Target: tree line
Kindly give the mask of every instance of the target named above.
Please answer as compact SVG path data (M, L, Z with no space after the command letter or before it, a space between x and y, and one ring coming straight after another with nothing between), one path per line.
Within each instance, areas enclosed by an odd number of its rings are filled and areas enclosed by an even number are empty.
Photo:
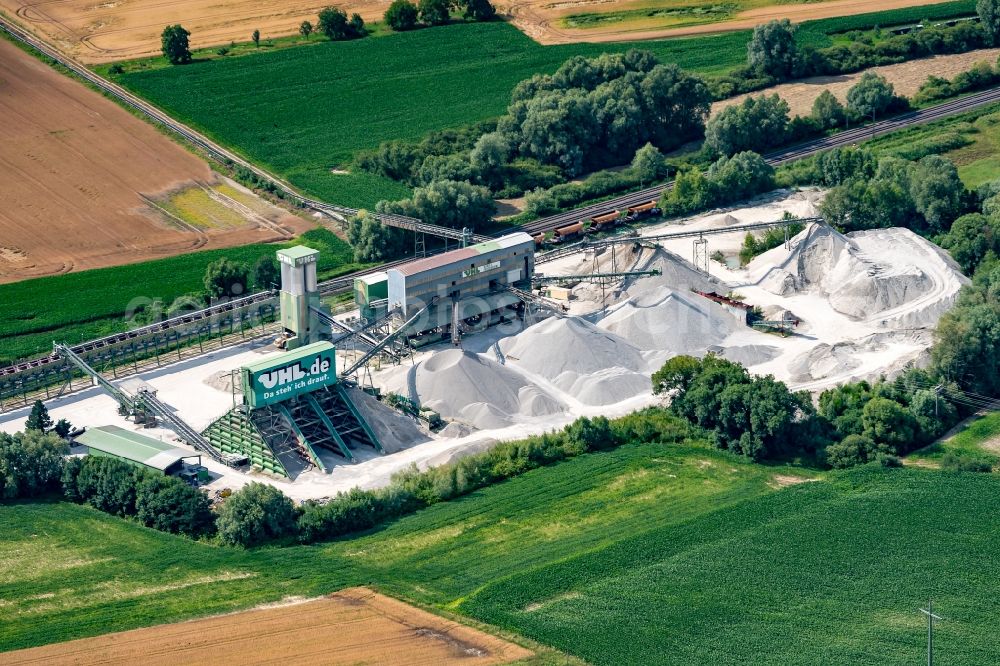
M408 0L394 0L384 13L383 20L394 31L401 32L423 27L440 26L451 22L453 12L460 12L465 19L476 21L490 21L496 17L496 8L487 0L419 0L419 4ZM370 33L361 14L353 13L349 17L343 9L335 6L328 6L319 11L315 24L307 19L300 24L298 32L307 42L316 30L332 41L351 40L366 37ZM194 59L189 45L191 33L180 24L167 25L161 33L161 52L171 65L189 64ZM260 48L261 31L254 29L249 37L255 47ZM229 47L221 47L215 52L221 56L226 56L234 44ZM119 65L116 73L123 71Z

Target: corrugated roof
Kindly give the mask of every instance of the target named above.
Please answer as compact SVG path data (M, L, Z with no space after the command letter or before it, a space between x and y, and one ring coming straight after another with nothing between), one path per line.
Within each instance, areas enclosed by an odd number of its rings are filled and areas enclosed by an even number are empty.
M148 466L163 471L183 458L199 456L195 452L175 447L157 440L114 425L108 425L88 429L85 433L75 438L77 442L104 453Z
M519 245L525 243L534 244L534 240L529 234L522 232L516 232L496 239L454 250L430 257L413 261L390 269L398 271L405 276L411 276L429 270L445 266L486 253Z
M331 342L326 341L322 341L300 347L294 350L280 354L266 356L262 359L242 366L243 369L247 369L254 373L267 370L271 368L285 366L295 361L323 351L329 351L333 353L334 348Z

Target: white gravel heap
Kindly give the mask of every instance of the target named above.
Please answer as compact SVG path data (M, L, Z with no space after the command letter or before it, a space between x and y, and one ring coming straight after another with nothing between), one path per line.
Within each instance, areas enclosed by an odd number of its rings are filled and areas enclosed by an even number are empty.
M385 388L407 396L419 403L440 413L444 418L462 421L482 430L505 427L517 422L520 417L537 417L560 413L566 408L560 401L518 373L482 356L459 349L448 349L433 354L394 378Z
M542 378L585 405L605 405L617 403L650 390L649 364L644 354L622 338L605 331L582 319L574 318L550 318L530 327L516 336L500 341L500 347L509 363L526 372Z
M944 311L951 307L960 288L967 280L947 253L908 229L898 228L869 230L843 235L826 226L813 224L791 240L791 251L778 247L755 258L748 267L749 274L763 288L780 296L799 292L817 292L827 297L833 309L857 320L877 322L884 327L909 327L932 326Z
M730 312L713 302L692 292L685 293L665 289L634 297L619 305L600 322L599 326L623 338L639 349L666 352L672 355L687 354L702 354L709 346L721 344L731 333L744 328Z

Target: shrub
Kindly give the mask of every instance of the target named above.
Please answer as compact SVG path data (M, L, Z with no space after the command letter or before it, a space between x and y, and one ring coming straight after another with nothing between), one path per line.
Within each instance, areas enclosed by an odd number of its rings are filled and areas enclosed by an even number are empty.
M42 496L59 490L63 466L63 458L69 451L67 444L58 437L35 431L13 434L0 433L0 499L8 500Z
M992 465L985 461L966 456L963 456L950 452L942 458L941 465L942 469L950 471L980 473L992 473Z
M405 31L413 29L417 25L418 13L418 9L416 5L408 0L394 0L384 14L384 19L389 26L395 31Z
M271 486L257 482L252 482L228 498L219 509L217 524L219 536L223 543L236 546L251 547L271 541L286 539L296 534L298 512L291 500L279 490Z
M165 532L182 534L194 538L210 535L215 532L215 515L211 509L211 503L206 494L175 477L161 476L150 476L140 480L136 490L136 516L146 526Z

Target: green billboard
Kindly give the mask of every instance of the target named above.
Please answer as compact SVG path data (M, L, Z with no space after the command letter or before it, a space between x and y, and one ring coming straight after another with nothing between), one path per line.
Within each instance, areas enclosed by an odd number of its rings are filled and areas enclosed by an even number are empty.
M283 401L318 389L333 384L337 381L335 366L335 350L330 342L317 342L277 356L273 356L241 368L241 382L245 403L253 409Z

